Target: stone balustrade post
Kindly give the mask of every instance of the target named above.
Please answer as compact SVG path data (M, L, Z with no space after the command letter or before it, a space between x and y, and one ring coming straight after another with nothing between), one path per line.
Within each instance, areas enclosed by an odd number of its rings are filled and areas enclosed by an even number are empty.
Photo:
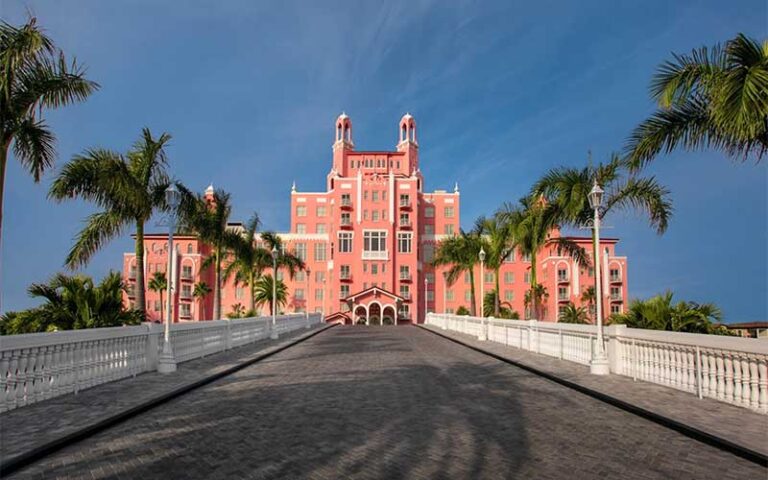
M232 337L232 320L228 319L226 324L225 343L225 350L229 350L232 349L233 340Z
M147 330L146 339L145 356L146 360L145 371L153 371L157 370L159 359L158 351L159 347L158 340L158 334L161 330L154 323L146 323Z
M626 335L626 325L618 324L604 327L605 334L607 341L607 347L606 351L609 362L609 369L611 373L621 374L624 370L622 350L622 337Z
M537 320L528 320L528 351L538 351L538 339L537 324Z

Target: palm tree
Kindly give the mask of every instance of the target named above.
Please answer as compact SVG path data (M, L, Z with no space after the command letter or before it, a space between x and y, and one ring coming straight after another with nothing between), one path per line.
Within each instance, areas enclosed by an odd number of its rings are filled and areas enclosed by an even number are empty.
M260 223L258 215L254 214L246 225L243 235L233 239L234 243L228 246L233 258L224 270L224 279L229 278L234 272L235 276L235 284L242 282L250 288L250 311L255 311L255 301L254 296L255 282L265 269L272 265L271 252L256 243L256 232Z
M199 299L201 302L202 312L202 316L201 320L204 320L206 315L205 308L205 297L211 292L211 288L204 282L198 282L194 284L193 291L193 297Z
M238 303L235 304L231 306L232 310L227 316L229 319L233 319L242 318L245 316L245 310L242 304Z
M653 78L650 89L651 96L659 105L659 109L637 127L630 136L626 148L629 165L636 170L648 163L662 151L669 153L680 145L687 150L710 148L723 151L732 158L746 159L752 154L759 162L768 149L768 40L762 44L739 33L735 38L726 42L725 47L701 48L688 55L673 55L673 59L662 64Z
M136 229L135 245L136 271L136 303L140 311L145 312L144 253L144 225L157 210L166 210L165 191L171 182L166 172L167 158L164 149L171 137L166 132L154 139L149 129L144 128L140 138L126 155L104 149L89 149L84 154L75 156L64 167L51 185L49 197L59 201L78 197L96 203L102 210L89 216L85 226L79 233L75 242L66 259L66 265L73 269L87 263L94 254L110 240L120 235L127 226L133 224Z
M236 244L240 235L228 228L228 222L232 207L229 193L218 190L214 192L212 201L208 201L205 197L192 195L187 189L182 189L182 217L181 221L183 229L191 230L204 242L211 246L214 253L203 262L202 269L214 265L215 279L213 288L214 294L214 319L221 319L222 262L227 253L228 246Z
M581 302L588 304L590 315L594 310L596 298L596 292L594 286L588 286L582 293L581 298Z
M164 319L163 310L163 291L166 291L168 288L168 284L166 276L164 272L155 272L150 280L148 284L148 289L155 292L159 292L160 298L160 320Z
M495 291L500 292L500 270L505 260L514 250L515 244L513 226L508 220L507 216L498 214L489 218L481 217L476 220L476 225L475 230L480 232L484 237L486 256L484 263L486 267L494 270ZM496 317L500 317L500 304L498 295L493 295L494 301L492 315Z
M709 303L703 304L683 301L673 304L673 295L671 291L664 294L656 296L646 300L634 300L630 303L628 311L622 314L613 315L611 319L612 323L625 324L632 328L638 328L692 333L721 333L715 322L720 322L722 318L722 312L716 305Z
M124 285L120 273L111 272L96 286L90 277L83 275L70 276L60 273L55 275L46 283L32 284L27 290L31 297L45 300L44 305L20 312L7 312L0 322L0 334L13 334L116 326L141 323L144 314L135 310L125 310L122 299Z
M270 313L272 312L274 307L273 292L273 277L269 274L264 274L256 282L254 291L255 293L255 304L260 307L266 303L268 304ZM278 280L275 286L276 300L278 306L284 306L287 302L287 286L280 280Z
M540 311L539 307L543 301L549 297L549 294L545 286L539 283L531 284L531 287L526 292L524 298L524 304L529 311L528 317L534 316L538 319Z
M483 303L483 312L486 317L492 316L496 318L511 319L519 319L519 314L512 309L512 305L508 302L500 302L495 290L485 294L485 297ZM497 312L495 307L499 307Z
M588 313L586 307L577 307L572 303L568 302L570 303L564 307L563 312L559 314L558 321L562 323L583 324L588 324Z
M497 213L507 223L512 230L516 245L520 253L530 258L530 286L531 313L538 318L540 311L539 307L543 297L542 292L543 287L538 283L537 274L537 256L540 249L546 245L553 245L571 257L580 265L589 265L589 260L584 249L570 239L562 237L550 238L551 232L557 228L563 215L562 211L557 203L548 202L543 196L533 196L520 199L520 207L505 203Z
M446 280L448 286L452 286L463 272L469 274L471 294L471 301L470 308L472 316L475 316L477 311L475 289L474 268L479 262L479 253L484 244L481 236L477 230L466 232L462 229L459 235L450 237L441 241L439 244L432 263L433 266L449 265L450 267L447 273Z
M85 69L74 61L68 62L64 55L36 24L36 20L33 16L22 27L15 27L5 22L0 22L0 238L2 238L2 220L5 174L10 150L13 145L13 154L32 175L35 182L39 182L44 171L52 166L55 158L55 136L42 117L43 109L53 109L83 100L100 87L96 83L85 79Z
M295 276L296 272L307 269L305 263L295 252L290 252L286 250L283 245L282 240L276 233L270 231L261 233L261 239L263 244L263 248L268 252L270 256L267 265L272 266L271 252L274 248L278 251L276 263L278 268L286 269L291 279Z

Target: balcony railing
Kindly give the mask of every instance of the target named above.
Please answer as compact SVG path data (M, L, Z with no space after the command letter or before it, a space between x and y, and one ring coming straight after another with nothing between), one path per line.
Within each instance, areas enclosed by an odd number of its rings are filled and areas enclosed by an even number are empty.
M410 209L412 205L409 199L405 200L403 200L401 199L399 204L400 208L405 209Z
M184 300L189 300L192 298L192 294L193 293L189 292L182 291L180 294L180 298Z
M412 278L410 273L405 273L401 272L400 275L400 280L405 282L409 282L413 279Z
M184 280L191 280L193 279L192 274L191 272L186 272L182 271L181 275L181 279Z
M128 278L131 280L135 280L136 278L136 271L137 270L133 269L129 271Z
M566 293L558 293L558 300L561 301L565 301L569 300L569 295Z
M564 274L558 273L557 278L557 280L559 283L563 283L568 282L568 277L567 273Z
M341 203L341 207L347 209L351 208L352 207L352 203L351 199L347 198L342 198Z
M610 296L610 300L613 301L620 301L622 300L622 296L621 293L611 293Z
M342 218L340 222L341 227L344 228L348 228L352 226L352 222L351 219L346 218Z
M619 275L610 275L609 281L612 283L621 283L622 281L622 277Z
M402 312L398 312L398 318L404 320L409 320L411 317L410 313L401 311Z
M411 298L411 293L403 293L401 292L400 296L406 301L410 301L412 297Z
M340 271L340 280L345 281L350 281L352 278L351 272L349 271L345 271L347 272L342 271L341 273Z
M406 228L410 229L412 226L411 221L408 219L400 219L399 224L400 228Z
M384 250L385 251L363 251L362 258L364 260L388 260L388 251Z

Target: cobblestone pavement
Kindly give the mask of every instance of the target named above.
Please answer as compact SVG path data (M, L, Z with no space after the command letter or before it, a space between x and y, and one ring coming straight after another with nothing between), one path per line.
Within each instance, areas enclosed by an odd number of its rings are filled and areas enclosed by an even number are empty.
M17 473L13 478L161 478L184 479L289 478L335 479L340 478L419 478L652 479L764 479L768 472L760 467L558 385L417 328L405 327L349 327L335 327L305 342L51 456Z

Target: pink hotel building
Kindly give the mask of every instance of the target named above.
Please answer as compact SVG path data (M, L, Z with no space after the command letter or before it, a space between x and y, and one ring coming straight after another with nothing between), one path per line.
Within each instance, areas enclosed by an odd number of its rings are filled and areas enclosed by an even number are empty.
M427 194L420 168L415 120L408 113L400 119L397 151L355 151L351 120L344 113L336 120L332 167L326 178L326 192L299 192L294 185L291 191L291 232L280 234L286 247L304 259L308 268L291 279L283 271L277 274L288 285L289 301L283 310L323 312L328 322L380 324L401 324L423 322L427 311L454 313L460 306L469 307L471 299L469 276L465 275L452 285L446 285L443 274L446 268L434 268L430 264L439 240L460 232L460 193L457 184L451 193L442 189ZM211 250L194 236L176 236L172 278L175 286L173 321L194 321L210 319L213 309L213 292L202 298L193 296L194 284L203 282L212 287L214 283L212 269L201 270L200 265ZM582 292L594 284L593 270L580 267L569 257L560 255L555 246L545 246L538 256L538 276L548 293L543 306L543 320L556 321L559 311L570 302L582 306ZM615 254L616 239L601 239L601 266L604 273L603 302L605 314L622 311L627 294L627 258ZM524 297L529 286L530 260L515 251L503 264L500 274L501 301L523 316L525 312ZM145 235L145 276L147 283L155 271L165 271L167 263L167 234ZM222 314L231 313L238 303L247 309L250 301L248 288L229 279L222 287ZM129 286L125 302L133 302L132 282L135 278L135 254L125 252L123 268ZM154 321L161 321L160 294L146 291L147 315ZM485 293L495 289L494 272L486 271L482 276ZM571 237L590 252L590 237ZM475 271L477 302L480 306L480 266ZM552 237L560 236L559 230L552 230ZM209 187L205 194L213 195L213 187ZM233 229L242 228L241 224L231 224ZM262 313L267 314L268 306L262 306Z

